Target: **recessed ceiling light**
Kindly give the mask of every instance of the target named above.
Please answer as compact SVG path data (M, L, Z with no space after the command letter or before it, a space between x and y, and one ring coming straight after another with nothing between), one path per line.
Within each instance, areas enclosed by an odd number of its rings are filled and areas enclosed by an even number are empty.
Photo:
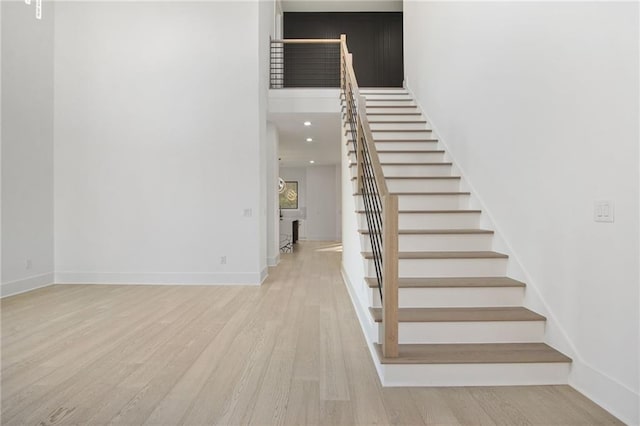
M306 138L306 142L311 142L314 140L311 138Z
M305 121L303 124L306 126L311 126L311 122L309 121Z
M309 162L310 164L314 164L316 162L314 160L310 160Z

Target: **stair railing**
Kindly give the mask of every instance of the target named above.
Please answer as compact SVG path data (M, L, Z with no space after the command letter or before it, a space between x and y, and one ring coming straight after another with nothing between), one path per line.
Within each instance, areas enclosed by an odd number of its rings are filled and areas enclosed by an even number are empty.
M346 35L340 35L340 80L345 113L355 153L357 173L356 178L358 192L362 197L372 252L372 258L382 304L383 316L382 320L383 330L382 350L385 357L398 357L398 278L399 274L398 259L398 196L389 192L367 117L365 97L361 96L353 67L352 55L347 48Z
M275 39L270 41L270 89L295 88L338 88L340 84L340 39Z

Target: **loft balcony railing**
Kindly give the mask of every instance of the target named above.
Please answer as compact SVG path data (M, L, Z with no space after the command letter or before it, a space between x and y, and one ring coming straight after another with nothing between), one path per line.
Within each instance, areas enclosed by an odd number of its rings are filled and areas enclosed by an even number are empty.
M270 48L270 88L274 89L283 88L340 88L340 52L341 48L340 39L287 39L285 40L272 40Z
M390 193L386 183L367 116L365 98L361 96L353 66L352 54L348 50L346 36L342 35L340 39L317 40L271 40L271 62L270 85L271 89L290 88L333 87L341 89L341 98L344 121L347 127L346 134L355 151L357 170L357 183L358 193L362 199L371 246L371 257L383 308L383 340L382 345L383 355L390 358L398 355L398 196Z

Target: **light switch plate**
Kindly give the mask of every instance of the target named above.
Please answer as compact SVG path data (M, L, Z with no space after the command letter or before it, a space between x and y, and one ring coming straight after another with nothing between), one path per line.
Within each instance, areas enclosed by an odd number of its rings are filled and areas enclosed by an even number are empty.
M606 200L600 200L594 202L594 222L614 222L614 206L612 201Z

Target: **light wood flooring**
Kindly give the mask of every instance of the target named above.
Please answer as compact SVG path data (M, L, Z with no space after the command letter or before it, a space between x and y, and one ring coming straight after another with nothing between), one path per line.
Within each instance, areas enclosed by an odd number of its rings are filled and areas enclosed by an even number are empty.
M290 424L358 425L383 424L554 425L619 424L616 419L568 386L489 388L381 388L347 291L339 273L340 247L337 243L299 243L294 253L285 255L263 286L130 286L58 285L1 300L2 335L1 418L3 425L69 424L86 425L129 425Z

